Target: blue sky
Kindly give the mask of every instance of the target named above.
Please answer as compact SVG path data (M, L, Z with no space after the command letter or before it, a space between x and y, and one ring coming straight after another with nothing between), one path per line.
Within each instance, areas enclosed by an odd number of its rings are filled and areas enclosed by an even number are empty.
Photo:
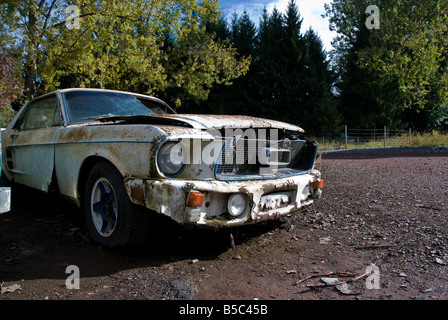
M318 33L324 45L324 48L328 51L332 49L331 42L337 33L329 31L329 25L328 20L321 17L321 15L325 13L324 4L333 2L330 0L296 0L302 19L303 17L302 30L303 33L311 27ZM239 14L246 10L251 17L251 20L258 25L259 18L261 17L262 12L265 7L270 13L275 6L279 11L284 13L290 0L219 0L220 5L223 10L226 17L228 17L235 12Z

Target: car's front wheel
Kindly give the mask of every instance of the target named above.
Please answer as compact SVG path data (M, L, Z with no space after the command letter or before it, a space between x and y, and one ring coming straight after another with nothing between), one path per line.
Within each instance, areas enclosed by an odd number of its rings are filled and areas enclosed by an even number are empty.
M112 165L106 162L98 162L92 169L87 180L84 197L84 210L87 228L93 240L102 246L111 248L120 247L134 247L140 245L146 238L149 231L149 225L150 213L142 208L138 207L131 202L128 196L123 183L123 178L117 169Z

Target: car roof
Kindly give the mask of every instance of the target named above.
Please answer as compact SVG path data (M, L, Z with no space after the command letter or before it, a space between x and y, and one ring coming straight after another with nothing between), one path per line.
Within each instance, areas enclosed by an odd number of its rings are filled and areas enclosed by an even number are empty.
M64 93L74 91L84 91L99 92L103 92L118 93L132 95L139 96L145 98L149 98L160 101L160 102L165 103L164 101L152 96L148 95L130 92L109 89L89 88L68 88L66 89L61 89L54 91L57 92Z
M60 93L74 92L78 91L80 92L84 91L95 92L100 92L117 93L131 95L155 101L167 106L175 113L176 113L166 102L160 99L153 96L142 94L124 91L108 89L92 88L68 88L64 89L59 89L52 92L47 93L33 99L33 100L43 98L49 95Z

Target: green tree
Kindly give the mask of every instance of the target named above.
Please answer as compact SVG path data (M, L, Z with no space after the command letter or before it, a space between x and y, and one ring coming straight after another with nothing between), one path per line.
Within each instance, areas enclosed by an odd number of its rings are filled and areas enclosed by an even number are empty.
M232 28L232 37L231 39L235 47L238 51L239 55L244 56L253 56L254 54L255 43L257 34L257 30L254 23L252 22L248 13L245 9L241 17L237 17L236 21L233 21L231 28Z
M304 113L308 111L309 106L305 105L304 102L307 93L305 88L306 82L304 75L306 71L306 42L301 33L302 20L299 9L294 0L291 0L288 4L287 10L283 18L284 37L281 45L283 66L281 80L283 84L282 89L282 100L284 110L286 110L288 114L286 119L300 125L305 125L304 120Z
M448 1L444 0L419 1L391 0L374 1L362 0L336 0L326 7L332 29L338 31L339 35L334 44L336 48L335 61L338 65L343 83L340 87L343 105L347 106L348 101L352 100L351 104L356 103L356 86L363 89L362 100L357 101L360 108L351 109L351 115L344 111L344 117L356 118L356 113L365 117L362 123L372 126L392 125L399 126L403 119L409 121L409 119L403 118L403 111L411 109L407 114L416 114L425 109L447 108L448 76L445 63L447 49ZM371 4L377 5L380 13L380 29L367 30L365 23L367 18L366 9Z
M323 129L333 130L337 128L340 122L340 115L337 110L332 89L334 77L320 39L314 31L308 31L304 37L301 33L302 19L295 1L291 0L289 4L286 13L282 14L275 8L270 15L265 8L260 19L258 31L245 10L241 17L234 13L230 22L229 38L241 56L252 57L252 64L247 74L234 80L233 85L228 87L216 86L207 102L201 104L199 110L217 113L244 114L271 118L299 124L308 130Z
M23 91L23 87L21 83L20 78L18 71L17 60L11 52L0 45L0 118L1 126L3 127L8 124L12 117L14 112L10 104L21 95Z
M231 88L226 88L226 91L232 102L232 106L230 112L236 114L255 114L257 107L256 102L254 99L254 79L256 75L254 68L250 68L246 75L235 79L234 84ZM255 57L255 49L257 30L254 23L250 19L248 12L243 10L243 14L234 21L231 26L232 34L231 40L241 57L247 57L251 59L252 62ZM225 104L228 106L228 99Z
M339 65L340 75L338 86L340 91L339 100L339 109L344 116L345 124L352 128L379 128L385 125L395 127L401 127L400 111L402 107L402 100L401 95L398 89L398 84L395 76L391 75L380 79L376 71L359 64L359 55L361 51L370 47L370 38L373 33L362 25L360 25L352 44L340 61L344 63Z
M335 78L335 74L330 68L330 64L320 38L311 28L304 34L304 39L306 46L306 54L304 60L304 66L302 75L303 81L303 89L304 93L301 102L303 112L301 116L301 124L306 131L321 131L323 130L334 131L338 130L341 122L341 115L337 109L337 105L335 97L332 91Z
M331 77L328 62L320 40L316 34L310 31L304 37L301 32L302 20L296 1L291 0L284 15L280 14L275 8L270 16L265 10L261 18L260 25L257 51L258 55L253 66L257 69L257 83L259 90L262 109L269 117L298 124L308 129L325 128L332 128L338 125L338 115L334 107L333 95L331 91L333 78ZM318 121L314 117L319 117L322 121Z
M39 80L37 73L43 61L42 52L46 50L47 44L48 29L50 24L54 23L56 7L56 1L48 1L27 0L23 1L12 1L0 4L0 14L2 25L0 32L0 37L3 41L4 45L13 50L18 52L24 57L23 62L23 70L25 81L25 92L28 98L32 98L37 94L39 87Z
M244 58L237 60L235 49L225 43L215 41L213 37L205 32L207 23L216 21L220 15L217 1L173 0L169 1L161 0L92 1L88 0L66 1L25 0L1 5L0 10L1 16L21 41L19 45L23 52L26 78L25 86L30 97L35 96L39 89L45 91L65 86L95 87L128 90L163 95L166 90L171 90L173 102L176 106L180 106L182 100L189 98L205 100L213 84L230 84L232 79L246 72L249 64ZM68 29L65 24L69 14L65 11L70 4L75 4L80 12L79 28Z
M231 86L221 85L215 85L212 90L207 101L202 102L200 105L191 105L188 111L196 110L202 112L208 113L229 114L243 114L248 115L256 113L254 109L255 102L253 98L253 85L254 69L250 67L247 73L234 79ZM251 20L246 10L241 16L235 13L232 16L230 23L225 32L220 22L209 29L212 31L218 28L217 37L222 41L231 43L237 52L237 57L241 59L246 59L252 62L255 55L254 51L257 31L254 23Z
M283 71L283 50L282 46L284 37L283 20L282 15L275 7L270 16L265 8L261 17L259 25L258 39L256 49L257 57L254 62L254 67L256 70L257 76L255 80L255 85L257 88L257 99L260 105L259 110L260 115L276 119L283 119L287 117L284 109L285 105L282 101L283 97L281 96L284 86L282 81Z

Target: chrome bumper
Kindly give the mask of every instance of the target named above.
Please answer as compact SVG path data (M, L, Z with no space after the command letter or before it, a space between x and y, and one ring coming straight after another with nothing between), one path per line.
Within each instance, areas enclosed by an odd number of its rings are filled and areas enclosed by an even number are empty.
M305 206L312 204L315 198L320 196L322 185L317 182L321 181L320 171L313 170L305 174L278 179L241 181L222 181L212 180L208 181L164 180L138 179L130 177L124 180L126 189L132 202L169 217L181 224L191 224L216 228L238 226L276 219L294 212ZM244 194L247 199L247 206L243 212L236 217L231 216L227 206L229 197L237 193ZM193 203L190 198L191 193L203 194L197 203Z

